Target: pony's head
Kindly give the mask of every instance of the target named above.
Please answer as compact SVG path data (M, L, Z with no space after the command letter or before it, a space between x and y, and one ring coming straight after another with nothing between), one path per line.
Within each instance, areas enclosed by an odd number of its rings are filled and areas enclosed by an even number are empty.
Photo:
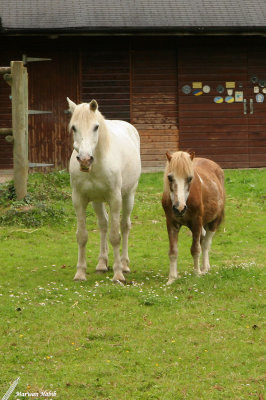
M77 105L72 101L68 98L67 98L69 109L72 115L69 126L69 130L73 132L74 142L73 146L77 153L77 159L80 164L80 170L84 172L89 172L92 164L94 160L95 151L99 140L99 130L100 124L103 118L101 114L98 110L98 106L97 101L93 100L89 103L84 103Z
M176 216L183 217L187 209L186 201L189 195L190 187L192 180L194 176L193 167L192 161L195 155L194 153L190 153L179 151L170 155L167 151L166 155L168 160L165 171L164 179L164 183L165 191L168 192L172 203L173 210Z

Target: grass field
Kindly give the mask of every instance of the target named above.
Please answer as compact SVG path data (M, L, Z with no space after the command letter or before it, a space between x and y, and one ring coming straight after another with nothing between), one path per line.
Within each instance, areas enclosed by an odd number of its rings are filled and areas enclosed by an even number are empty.
M19 375L20 381L16 391L23 393L57 392L47 398L88 400L92 399L119 400L129 399L232 400L264 399L264 350L265 338L263 334L265 311L264 293L265 285L265 198L266 169L226 171L226 219L214 239L210 257L212 269L208 276L194 277L190 251L191 235L185 227L181 231L179 245L179 270L182 277L170 287L166 286L169 266L168 259L168 242L164 216L160 201L162 189L162 173L142 175L137 194L132 219L133 224L130 236L131 271L126 286L111 283L112 271L102 276L94 272L98 256L99 234L95 217L90 206L87 211L89 236L87 251L88 279L85 283L73 282L78 247L75 238L76 223L71 201L68 175L64 171L47 175L33 174L29 180L29 194L24 202L15 202L12 185L0 185L0 319L0 399ZM21 399L24 397L12 394L11 399Z

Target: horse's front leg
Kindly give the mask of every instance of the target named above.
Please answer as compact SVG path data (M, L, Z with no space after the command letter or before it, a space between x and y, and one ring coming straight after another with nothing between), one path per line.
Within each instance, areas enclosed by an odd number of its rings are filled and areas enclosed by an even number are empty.
M87 268L86 259L86 245L88 238L88 233L86 229L86 209L88 201L83 198L79 195L73 190L72 195L72 199L76 214L77 218L77 227L76 236L78 244L78 254L77 271L75 275L74 280L82 281L86 280L86 266Z
M96 213L98 218L98 222L100 230L101 241L100 248L99 260L97 265L96 268L96 272L104 272L108 271L108 245L107 241L108 223L108 215L105 208L104 203L99 203L93 202L93 207Z
M131 223L130 216L133 208L134 202L134 193L131 193L123 197L122 212L121 226L122 242L122 255L121 259L122 265L122 269L124 273L130 272L129 264L128 249L128 242L129 232L131 227Z
M113 248L114 256L114 263L113 267L114 273L113 282L121 281L122 282L126 282L122 270L122 266L120 254L120 245L121 239L119 230L120 224L120 213L122 201L120 193L115 196L113 196L109 204L110 206L111 222L109 238Z
M175 226L174 226L172 221L167 219L167 227L169 242L169 254L168 252L170 263L169 276L167 284L168 285L172 284L177 278L178 280L177 263L178 249L177 244L180 227L179 225Z
M202 226L201 222L197 222L191 229L193 238L192 240L191 253L192 256L194 261L194 273L197 275L201 275L200 262L201 247L200 243L200 239L202 231Z

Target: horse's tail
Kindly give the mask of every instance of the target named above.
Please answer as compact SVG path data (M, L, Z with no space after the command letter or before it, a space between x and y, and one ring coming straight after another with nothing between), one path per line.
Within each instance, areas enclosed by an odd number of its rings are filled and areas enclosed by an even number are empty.
M136 143L139 151L140 153L140 137L138 132L136 128L132 125L134 136L136 139Z
M226 197L225 188L225 181L224 172L219 166L219 171L217 175L219 180L221 184L221 189L222 193L221 193L223 201L223 205L220 216L219 217L218 226L224 221L225 217L225 201Z
M211 224L213 229L215 226L215 230L219 227L224 220L225 218L225 201L226 197L225 188L225 181L224 172L221 167L217 164L216 163L217 166L215 170L215 173L220 183L220 193L222 200L222 206L219 214L215 220Z

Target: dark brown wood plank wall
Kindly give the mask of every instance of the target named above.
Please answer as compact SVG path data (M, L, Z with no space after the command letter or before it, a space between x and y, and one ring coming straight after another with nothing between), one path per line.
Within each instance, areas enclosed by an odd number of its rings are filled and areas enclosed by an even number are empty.
M12 121L11 100L9 97L11 94L11 89L9 85L5 82L2 75L0 75L0 128L12 128ZM0 134L0 169L13 169L13 145L6 142L5 137ZM8 52L1 51L0 56L0 66L10 66L10 58Z
M81 102L88 102L95 98L99 105L99 109L107 119L118 119L130 122L130 63L129 44L128 40L122 40L118 38L104 38L100 39L94 38L89 38L82 46L81 56L82 60L81 83Z
M178 147L178 127L180 131L180 148L195 150L198 155L207 157L220 162L223 167L248 167L265 166L266 99L261 105L255 102L254 87L250 83L250 79L255 73L260 78L266 80L265 70L266 58L264 51L266 38L226 38L222 37L208 38L181 38L177 40L169 37L137 38L60 38L53 41L47 38L32 37L28 38L10 38L3 42L0 57L0 65L8 65L11 59L21 59L24 53L30 56L51 57L53 62L29 64L29 105L31 109L52 110L54 114L29 117L29 150L30 162L51 162L58 168L67 167L72 147L72 138L67 133L68 117L63 113L67 106L65 99L66 95L75 101L89 101L94 97L99 103L100 109L106 118L130 121L140 131L141 141L142 162L144 169L155 169L164 167L165 159L165 151L175 151ZM254 114L243 114L243 103L215 104L212 99L218 95L216 88L219 83L225 85L226 81L242 82L248 105L251 98L254 102ZM9 99L10 89L0 76L0 127L11 127L11 103ZM182 92L182 85L200 81L211 86L211 93L200 96L186 95ZM12 146L0 136L0 168L12 168Z
M152 39L148 40L143 38L138 40L131 40L127 39L112 41L108 39L98 39L91 43L88 51L82 44L82 56L81 101L90 101L93 97L98 101L100 109L107 119L119 119L131 122L139 131L141 138L141 147L142 165L144 169L151 169L162 168L165 162L165 153L168 149L173 151L177 149L178 136L177 123L177 74L175 41L164 40Z
M216 89L219 84L224 86L227 81L246 84L247 78L247 43L242 39L216 38L210 39L206 38L198 39L183 39L179 44L179 67L178 71L179 79L179 110L180 148L185 149L193 149L198 156L209 158L220 163L224 168L249 167L248 142L248 128L247 117L243 113L243 103L228 104L224 102L220 104L214 103L214 97L219 95ZM201 82L211 87L210 93L195 97L192 93L186 95L182 91L182 87L187 84L191 86L193 82ZM225 96L224 92L221 96Z
M178 132L177 123L178 117L177 94L177 59L175 41L168 38L154 38L150 39L135 40L132 45L131 60L131 122L138 129L141 139L141 146L142 166L144 170L151 170L162 169L165 164L165 151L176 151L178 147Z

